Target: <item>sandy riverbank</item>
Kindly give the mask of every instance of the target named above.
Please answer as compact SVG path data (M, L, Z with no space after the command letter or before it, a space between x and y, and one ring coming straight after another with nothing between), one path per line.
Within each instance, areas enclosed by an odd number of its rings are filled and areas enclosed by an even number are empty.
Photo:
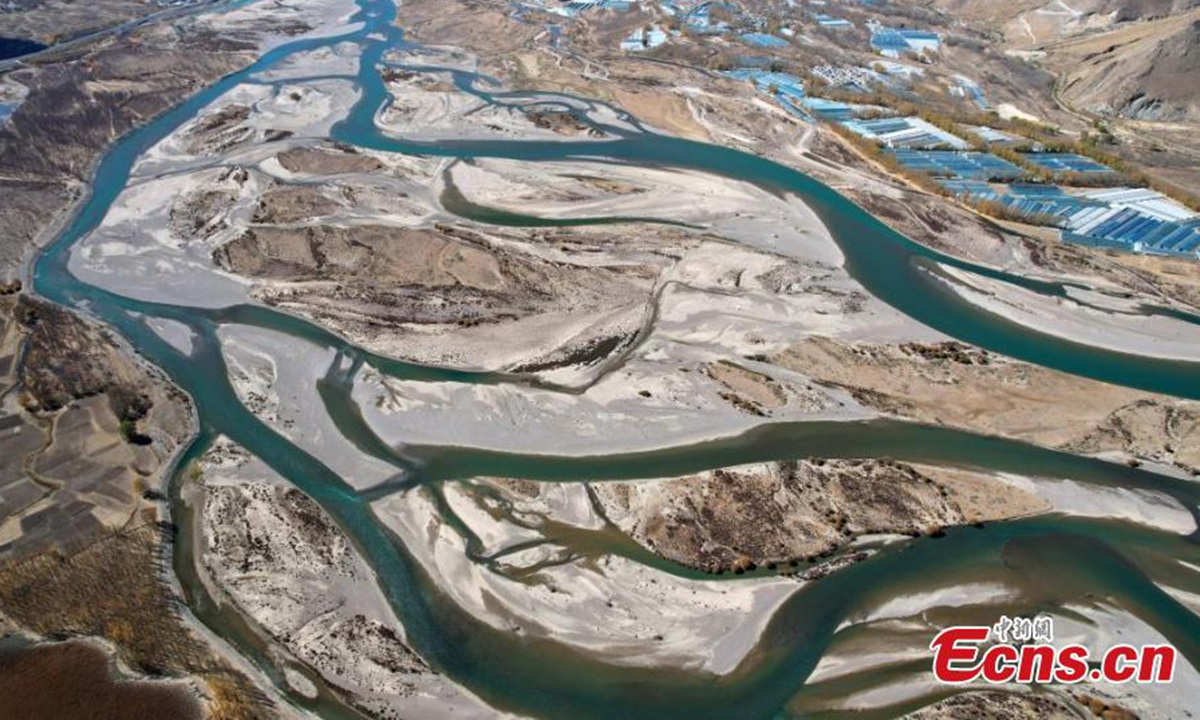
M818 381L845 389L864 405L887 414L929 423L942 424L978 433L999 435L1064 450L1121 459L1138 458L1175 466L1187 473L1200 466L1200 454L1195 438L1200 437L1200 404L1099 382L1012 360L957 343L906 343L898 345L867 342L848 343L813 336L773 358L774 363L803 372Z
M640 666L670 665L718 673L729 673L752 648L775 609L800 586L795 580L778 578L731 582L687 580L615 555L602 554L588 559L572 559L572 549L549 542L503 556L501 572L467 558L465 539L440 518L426 490L417 489L376 502L372 509L389 528L396 532L438 584L461 608L499 629L551 639L593 653L607 661ZM522 499L509 496L519 507Z
M495 712L444 676L436 673L406 645L404 629L381 592L373 572L348 539L319 506L242 449L221 440L200 463L203 502L201 512L202 562L206 580L271 635L283 654L312 668L357 706L377 715L410 714L425 717L495 718Z
M218 331L232 384L243 404L262 421L336 473L347 483L357 488L369 487L398 475L401 469L385 461L366 454L340 431L326 409L321 397L315 390L334 362L347 362L332 349L320 347L283 333L242 325L224 325Z
M990 312L1040 332L1085 344L1136 355L1200 363L1200 326L1167 316L1140 314L1136 302L1091 292L1073 291L1070 298L1050 297L943 264L938 267L955 281L947 283L960 297Z

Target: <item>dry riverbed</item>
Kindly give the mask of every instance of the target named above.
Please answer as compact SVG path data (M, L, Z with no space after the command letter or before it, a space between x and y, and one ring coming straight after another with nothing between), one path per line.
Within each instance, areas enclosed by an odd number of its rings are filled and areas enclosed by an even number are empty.
M198 484L188 491L201 508L198 538L205 580L271 636L288 662L301 663L311 668L351 703L377 716L494 717L494 713L470 694L435 672L405 644L405 632L380 590L373 573L346 536L320 506L239 447L222 438L199 463Z

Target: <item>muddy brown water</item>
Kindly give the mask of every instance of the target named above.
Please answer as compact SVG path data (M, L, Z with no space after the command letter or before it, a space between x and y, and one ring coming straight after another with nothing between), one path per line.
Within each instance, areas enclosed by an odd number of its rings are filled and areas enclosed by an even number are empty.
M91 720L145 720L149 718L169 718L173 720L199 719L203 716L202 707L195 694L182 684L121 679L115 672L106 653L97 647L79 641L58 644L0 648L0 717L25 720L61 720L65 718L87 718Z

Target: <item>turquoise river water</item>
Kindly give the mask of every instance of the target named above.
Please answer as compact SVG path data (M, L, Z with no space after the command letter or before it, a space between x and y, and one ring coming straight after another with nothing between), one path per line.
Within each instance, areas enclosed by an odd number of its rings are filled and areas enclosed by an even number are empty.
M964 615L1033 612L1100 600L1137 616L1175 644L1192 665L1200 660L1200 620L1158 586L1163 583L1200 593L1200 573L1182 570L1179 561L1200 565L1196 540L1128 523L1052 516L948 530L943 538L924 538L886 547L871 558L796 592L772 619L759 644L734 672L720 677L670 668L633 668L612 664L548 639L521 637L494 629L457 607L371 512L370 500L407 483L439 483L483 474L560 482L666 476L744 462L793 457L883 457L1061 478L1094 485L1158 490L1196 511L1200 493L1192 482L1009 441L895 421L770 424L733 438L651 452L584 458L533 456L450 447L387 447L366 427L348 395L352 373L332 374L317 389L341 430L363 452L396 464L398 484L363 494L259 420L236 399L215 332L221 323L255 324L305 338L401 377L495 383L528 381L498 374L444 370L373 357L314 325L263 307L237 306L214 311L136 301L80 282L66 268L71 247L98 225L127 183L137 158L228 90L288 56L339 42L361 44L360 98L331 138L364 149L458 157L502 157L544 162L584 158L698 170L754 183L776 192L796 194L815 210L841 248L849 271L869 292L907 315L945 334L1014 358L1100 380L1187 398L1200 398L1200 364L1138 357L1082 345L1029 330L972 306L929 276L935 262L949 264L1049 294L1063 294L1060 285L1023 279L944 256L902 237L826 186L797 171L744 152L649 133L609 128L616 139L572 142L407 142L381 133L374 118L389 99L378 69L387 51L405 42L389 0L360 0L360 27L336 37L295 41L267 52L254 65L215 84L116 143L98 164L90 193L69 224L37 260L33 274L35 292L55 301L83 308L108 323L194 397L202 432L179 466L201 454L213 436L223 432L318 501L349 535L376 572L383 590L407 629L409 641L433 666L498 708L539 717L751 718L817 714L820 698L849 689L805 682L845 621L891 597L984 579L1020 589L1014 598L961 611ZM254 624L213 602L195 578L190 510L182 500L180 471L171 492L181 531L175 566L195 614L282 684ZM197 335L192 354L185 355L166 343L144 324L148 315L185 322ZM287 697L328 717L355 716L338 698L324 692L316 701ZM854 676L861 687L906 677L922 669L902 664L883 673ZM652 563L615 539L578 538L578 542L611 542L612 551ZM913 701L855 717L892 717L920 703ZM520 216L491 217L497 223L520 224Z

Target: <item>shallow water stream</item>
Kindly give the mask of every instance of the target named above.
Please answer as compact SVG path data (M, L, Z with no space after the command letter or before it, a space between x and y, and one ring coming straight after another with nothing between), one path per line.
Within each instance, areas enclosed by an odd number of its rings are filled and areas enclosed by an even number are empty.
M386 136L374 121L387 96L377 68L387 50L404 42L388 0L360 0L362 28L339 37L296 41L270 51L251 67L222 80L118 142L99 163L91 192L69 225L38 259L33 275L35 291L56 302L80 306L110 324L194 397L203 433L184 460L194 458L215 433L226 434L314 498L337 520L370 562L416 649L442 672L500 708L542 717L766 717L810 711L806 679L845 621L892 597L985 578L1017 588L1015 596L986 610L1012 614L1100 601L1134 614L1176 644L1193 665L1200 661L1200 620L1154 583L1198 586L1200 575L1175 562L1200 563L1195 536L1185 538L1127 523L1051 516L948 531L942 539L925 538L887 547L870 559L798 591L783 605L754 651L732 674L718 677L668 668L641 669L610 664L558 643L497 631L455 606L371 512L370 501L395 486L360 494L341 478L253 416L236 398L215 333L221 323L255 324L334 348L360 362L370 356L311 323L261 307L239 306L213 311L135 301L82 283L66 269L70 248L98 225L129 179L132 166L144 152L246 78L296 53L343 41L362 44L361 99L332 133L334 140L371 149L460 157L489 156L549 162L584 157L705 171L798 195L818 213L845 255L848 270L869 292L902 312L950 336L1016 358L1100 380L1190 398L1200 398L1200 363L1172 362L1105 351L1028 330L969 305L924 271L938 261L1058 296L1064 289L1057 284L1030 281L942 256L900 236L834 191L800 172L743 152L633 130L605 141L411 143ZM557 482L669 476L732 464L792 457L882 457L1076 480L1082 483L1162 491L1195 511L1200 495L1195 483L994 438L894 421L773 424L733 438L652 452L585 458L529 456L451 447L387 447L365 427L348 394L352 373L333 373L316 391L358 450L395 464L405 483L455 480L482 474ZM265 668L272 663L253 627L213 602L197 579L189 541L177 543L176 568L195 614ZM460 372L371 358L386 373L416 379L495 383L525 381L496 374ZM177 320L197 333L192 354L184 355L147 328L146 315ZM185 538L191 538L191 514L182 499L183 472L177 472L171 499ZM353 715L333 697L314 703L292 699L327 716ZM858 679L868 685L894 676L887 673ZM521 219L507 215L491 219L513 224ZM460 202L462 214L478 213Z

